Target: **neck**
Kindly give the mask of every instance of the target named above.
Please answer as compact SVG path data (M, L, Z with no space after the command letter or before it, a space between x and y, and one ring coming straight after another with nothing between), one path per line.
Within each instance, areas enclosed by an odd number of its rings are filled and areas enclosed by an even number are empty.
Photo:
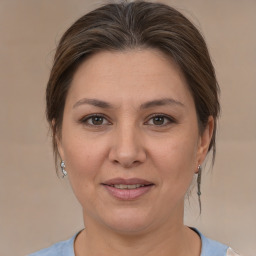
M116 232L105 227L99 226L99 224L88 220L87 221L86 229L79 234L75 242L75 252L77 256L88 256L109 255L118 256L116 255L128 256L132 255L137 256L145 255L150 256L168 256L172 255L181 256L189 255L194 256L199 256L201 249L201 241L198 235L194 231L183 225L182 221L172 222L172 225L165 222L163 226L160 228L143 231L136 234Z

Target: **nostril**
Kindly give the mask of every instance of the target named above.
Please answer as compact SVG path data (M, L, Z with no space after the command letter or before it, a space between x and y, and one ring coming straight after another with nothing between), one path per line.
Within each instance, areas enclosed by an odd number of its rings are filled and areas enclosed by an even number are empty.
M136 166L144 162L146 158L146 153L144 148L141 143L137 140L131 142L131 140L127 141L127 137L126 136L126 141L120 140L119 141L117 137L111 146L108 157L110 161L114 164L118 164L125 168L128 168Z
M116 165L120 165L124 168L128 168L135 167L141 164L141 162L137 160L133 161L121 161L115 160L112 162Z

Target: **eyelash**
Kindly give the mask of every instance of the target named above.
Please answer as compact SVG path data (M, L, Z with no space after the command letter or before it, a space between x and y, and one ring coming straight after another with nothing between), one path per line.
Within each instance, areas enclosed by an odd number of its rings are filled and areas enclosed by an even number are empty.
M159 127L163 127L167 126L172 123L176 123L176 120L172 117L168 115L160 113L156 113L158 114L154 114L147 118L147 121L143 124L147 125ZM108 125L111 125L111 122L109 122L107 117L103 114L99 114L101 113L97 114L93 114L88 116L83 117L79 122L88 126L98 128L102 127L102 126L106 125L106 124L102 124L98 125L88 123L89 120L95 117L99 117L102 118L107 121L107 126ZM154 124L149 124L149 121L156 117L160 118L164 118L168 122L163 124L158 125Z
M172 123L176 123L176 120L172 117L168 115L160 113L156 113L158 114L154 114L149 117L147 122L144 123L146 124L151 120L154 118L158 117L163 118L167 120L167 123L160 125L152 124L148 124L150 125L158 127L164 127L170 125Z
M98 127L97 128L102 126L106 124L99 125L89 124L88 121L93 118L95 117L99 117L105 119L103 120L107 120L108 124L106 125L110 125L111 124L105 116L106 115L102 114L98 113L100 114L94 114L87 116L83 117L79 122L88 126L94 127Z

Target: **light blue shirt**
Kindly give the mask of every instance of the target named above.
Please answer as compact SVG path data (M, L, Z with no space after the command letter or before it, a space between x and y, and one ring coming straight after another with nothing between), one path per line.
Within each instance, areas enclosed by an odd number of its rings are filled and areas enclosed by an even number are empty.
M27 256L75 256L74 251L74 241L77 235L77 234L68 240L59 242L55 244L50 247L31 254ZM200 235L202 243L201 254L200 256L225 256L227 255L227 251L229 247L216 241L209 239L204 236L197 230L193 228L196 232Z

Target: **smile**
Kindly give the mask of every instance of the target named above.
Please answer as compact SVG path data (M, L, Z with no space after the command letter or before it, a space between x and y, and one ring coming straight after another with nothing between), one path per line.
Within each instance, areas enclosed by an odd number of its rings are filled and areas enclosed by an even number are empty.
M108 186L114 187L118 189L134 189L146 186L147 185L139 184L130 185L122 184L117 184L115 185L110 185Z
M119 178L115 178L101 183L111 197L112 197L119 200L126 201L136 200L143 197L146 194L151 191L155 184L149 181L142 179L137 178L127 179Z

